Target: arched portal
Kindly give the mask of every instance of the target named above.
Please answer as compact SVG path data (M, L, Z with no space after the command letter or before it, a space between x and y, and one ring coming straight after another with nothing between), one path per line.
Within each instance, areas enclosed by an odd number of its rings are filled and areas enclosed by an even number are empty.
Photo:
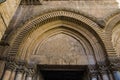
M81 65L94 64L96 63L96 59L94 53L92 45L89 42L82 34L78 32L71 28L73 27L76 28L73 26L65 27L65 24L62 23L62 25L60 21L60 25L56 26L52 25L50 29L45 29L47 30L42 29L43 32L40 34L36 36L33 36L37 33L42 32L40 31L42 27L47 27L49 26L43 25L45 26L41 26L41 28L32 33L29 38L25 40L25 43L24 41L22 47L21 45L19 56L22 55L21 57L23 60L25 59L31 62L36 62L42 64L49 64L68 65L72 64L77 65ZM99 61L103 59L98 58L97 60ZM67 23L66 26L68 26ZM58 22L57 25L59 22L58 20ZM63 22L65 23L65 21ZM49 24L51 24L50 22ZM82 30L81 32L83 32ZM60 26L61 25L63 26ZM34 39L31 39L32 38Z
M52 12L46 13L32 20L25 24L20 28L19 28L14 32L13 32L8 36L7 40L9 40L11 48L10 46L7 51L5 51L7 56L8 55L14 57L16 60L25 61L29 64L32 64L40 66L41 64L42 66L46 65L51 66L49 65L60 67L59 69L63 68L63 65L68 66L79 66L79 67L83 66L88 67L84 69L81 71L85 71L90 70L86 73L89 74L90 72L89 78L93 79L102 78L106 78L106 80L109 80L109 78L107 74L108 68L106 68L107 63L106 62L107 59L106 56L104 47L101 47L105 44L103 44L99 34L100 34L101 27L91 20L86 17L76 13L67 11L54 11ZM29 71L28 69L29 74L30 74L37 71L31 71L31 66ZM104 74L100 74L100 72L98 71L103 71L106 73ZM21 61L20 64L16 64L19 65L24 65ZM103 75L103 77L99 76L102 75ZM16 34L12 34L16 32ZM98 69L99 67L99 70L96 70ZM29 75L28 78L30 77Z

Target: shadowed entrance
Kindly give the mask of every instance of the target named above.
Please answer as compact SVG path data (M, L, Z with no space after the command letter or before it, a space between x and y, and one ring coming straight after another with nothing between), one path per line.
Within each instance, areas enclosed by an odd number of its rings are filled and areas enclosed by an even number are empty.
M88 80L88 75L86 66L73 66L75 65L71 66L64 66L66 65L62 66L57 66L53 65L55 66L51 65L53 66L47 66L49 67L45 66L39 67L40 68L40 72L43 78L43 80Z

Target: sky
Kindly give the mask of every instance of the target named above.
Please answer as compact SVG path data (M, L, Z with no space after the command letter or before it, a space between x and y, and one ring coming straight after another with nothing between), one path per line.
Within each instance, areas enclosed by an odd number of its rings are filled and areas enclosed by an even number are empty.
M120 0L116 0L119 4L119 9L120 7Z

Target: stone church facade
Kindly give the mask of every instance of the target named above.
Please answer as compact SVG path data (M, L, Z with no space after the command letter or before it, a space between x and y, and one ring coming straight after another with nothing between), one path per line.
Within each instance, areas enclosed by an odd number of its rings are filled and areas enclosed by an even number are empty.
M120 12L117 1L113 0L64 0L14 0L11 3L10 0L1 0L0 3L0 80L120 80Z

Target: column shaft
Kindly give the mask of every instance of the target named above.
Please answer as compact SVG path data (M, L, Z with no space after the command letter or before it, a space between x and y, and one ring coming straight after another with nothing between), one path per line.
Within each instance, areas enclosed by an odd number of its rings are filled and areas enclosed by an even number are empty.
M24 73L23 78L22 80L26 80L26 73Z
M16 72L14 71L13 70L10 78L10 80L14 80L15 78L15 76Z
M27 76L27 80L32 80L32 76Z
M9 80L11 75L11 71L10 70L6 70L2 80Z
M103 73L102 76L103 80L109 80L108 74L107 73Z
M16 76L16 79L14 80L22 80L22 73L18 72Z
M92 77L92 79L90 80L97 80L97 78L96 77Z

